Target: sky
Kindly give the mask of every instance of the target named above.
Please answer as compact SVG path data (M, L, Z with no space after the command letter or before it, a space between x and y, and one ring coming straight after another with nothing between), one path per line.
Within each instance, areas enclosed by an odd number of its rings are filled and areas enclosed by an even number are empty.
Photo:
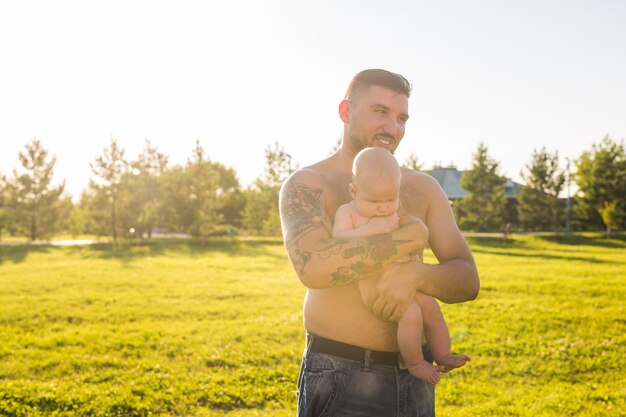
M366 68L383 68L403 74L412 84L407 132L396 154L401 163L412 152L426 168L451 164L466 170L479 143L486 143L490 156L500 163L500 173L522 183L520 173L536 148L558 151L564 167L566 157L573 161L608 134L614 140L626 139L626 0L476 0L472 1L366 0L92 1L36 1L0 2L0 173L10 177L19 164L18 153L36 137L57 160L54 183L66 180L66 190L76 198L93 175L89 167L113 138L122 146L128 159L135 159L148 141L169 157L170 165L185 164L198 138L211 160L235 169L243 187L264 173L264 150L277 141L301 168L328 156L343 131L337 108L353 75Z

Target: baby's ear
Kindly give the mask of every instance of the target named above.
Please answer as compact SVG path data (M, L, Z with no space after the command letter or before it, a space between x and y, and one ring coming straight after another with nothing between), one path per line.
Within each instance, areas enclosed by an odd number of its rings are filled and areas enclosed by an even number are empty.
M349 185L349 192L352 199L354 199L357 191L356 187L352 181Z

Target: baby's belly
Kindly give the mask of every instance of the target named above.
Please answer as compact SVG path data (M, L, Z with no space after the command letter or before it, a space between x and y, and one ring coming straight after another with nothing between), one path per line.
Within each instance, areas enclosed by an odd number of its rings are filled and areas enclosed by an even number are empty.
M308 331L330 339L370 349L385 351L398 351L397 340L397 323L383 321L376 318L365 308L360 296L357 283L344 287L328 289L308 289L304 304L304 324Z

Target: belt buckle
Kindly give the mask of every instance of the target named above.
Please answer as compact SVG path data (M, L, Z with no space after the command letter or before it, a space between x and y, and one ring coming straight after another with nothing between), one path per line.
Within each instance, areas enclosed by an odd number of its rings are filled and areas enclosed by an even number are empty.
M400 370L404 370L408 369L405 362L403 357L401 353L399 352L398 351L397 358L397 365Z

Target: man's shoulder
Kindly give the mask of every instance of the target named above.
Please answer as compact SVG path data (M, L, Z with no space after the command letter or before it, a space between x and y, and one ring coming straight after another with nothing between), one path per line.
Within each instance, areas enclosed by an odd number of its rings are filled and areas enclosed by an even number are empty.
M302 185L311 186L316 186L318 187L324 183L324 177L320 171L313 166L301 168L294 172L285 180L284 184L293 183L297 183Z
M308 186L325 189L329 186L333 186L336 175L336 167L330 158L326 159L305 167L299 169L292 174L286 181L292 181Z
M434 192L439 193L439 191L442 191L441 187L434 177L426 173L408 168L402 166L402 175L403 183L407 186L414 188L419 188L423 192Z
M413 170L406 168L402 168L402 187L401 194L403 201L403 205L408 212L417 214L423 216L433 207L443 204L448 204L448 200L443 190L435 178L423 172Z

